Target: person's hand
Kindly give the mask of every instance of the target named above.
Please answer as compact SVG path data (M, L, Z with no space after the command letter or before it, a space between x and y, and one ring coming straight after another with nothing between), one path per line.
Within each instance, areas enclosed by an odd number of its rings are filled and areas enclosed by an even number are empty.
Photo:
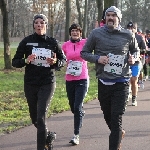
M29 64L31 62L35 60L36 56L36 54L32 54L28 56L26 60L26 63Z
M56 57L56 53L54 53L54 57L52 58L49 57L46 59L48 64L52 65L56 63L57 59Z
M103 65L108 64L109 58L108 56L100 56L99 60L98 58L98 63L105 64Z
M131 65L135 63L135 59L133 55L129 54L129 58L128 61L130 65L131 63Z

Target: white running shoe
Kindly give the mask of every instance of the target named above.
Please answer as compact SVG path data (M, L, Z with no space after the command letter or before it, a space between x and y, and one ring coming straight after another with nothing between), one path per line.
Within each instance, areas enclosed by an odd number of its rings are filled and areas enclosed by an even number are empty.
M137 106L137 101L136 100L132 100L132 106Z
M144 83L142 81L140 84L140 88L143 89L144 89Z
M74 135L70 142L68 143L72 143L74 145L78 145L79 143L79 135Z

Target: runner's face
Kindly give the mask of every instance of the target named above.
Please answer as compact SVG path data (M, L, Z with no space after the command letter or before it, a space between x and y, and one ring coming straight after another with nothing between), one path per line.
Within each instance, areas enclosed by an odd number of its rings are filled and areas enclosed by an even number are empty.
M46 33L46 31L47 25L43 19L39 18L34 21L34 26L35 32L39 35L47 34Z
M80 30L76 29L72 29L71 32L71 38L74 40L76 40L80 38L81 36Z
M109 28L114 28L118 27L119 23L119 18L118 18L116 13L112 12L107 12L106 15L106 24L107 24Z

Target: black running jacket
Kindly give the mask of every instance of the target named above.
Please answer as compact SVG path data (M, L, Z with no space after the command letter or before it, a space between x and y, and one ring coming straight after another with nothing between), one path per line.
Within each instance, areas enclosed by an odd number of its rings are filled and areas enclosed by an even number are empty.
M41 85L49 84L53 82L55 82L55 72L56 68L58 70L64 65L65 61L65 56L62 51L61 48L61 47L55 39L46 35L43 35L41 36L35 33L26 37L20 42L15 55L14 54L14 58L12 60L12 66L17 68L21 68L25 66L25 70L24 81L26 84ZM28 64L25 63L25 60L32 52L33 47L37 48L41 48L50 49L52 52L52 56L54 52L55 54L56 52L57 62L57 63L48 67L34 65L30 63Z

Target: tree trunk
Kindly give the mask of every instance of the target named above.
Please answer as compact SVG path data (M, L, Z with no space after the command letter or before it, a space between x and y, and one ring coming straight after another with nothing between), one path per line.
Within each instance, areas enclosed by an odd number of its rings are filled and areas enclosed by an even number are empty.
M71 19L71 1L70 0L66 0L66 17L65 30L65 41L69 40L69 30Z
M3 27L2 14L0 14L0 21L1 19L0 26L0 41L2 41L3 37Z
M82 27L83 22L82 21L82 16L80 6L79 0L76 0L76 4L78 13L78 21L80 26Z
M85 0L84 14L83 24L83 28L82 37L85 38L86 38L87 32L87 18L88 4L88 0Z
M118 9L119 5L119 0L114 0L114 7L115 5Z
M98 11L98 24L100 24L102 18L104 7L104 0L96 0Z
M49 36L54 37L54 10L52 4L53 3L49 4L48 5L49 10L48 13L48 18L49 24L48 31L48 35L51 35Z
M114 5L114 0L104 0L104 8L107 8Z
M4 47L4 61L5 67L3 68L8 69L12 69L11 61L11 57L10 44L9 40L8 25L8 14L7 5L5 0L1 0L0 3L0 8L2 13L3 19L3 31Z

